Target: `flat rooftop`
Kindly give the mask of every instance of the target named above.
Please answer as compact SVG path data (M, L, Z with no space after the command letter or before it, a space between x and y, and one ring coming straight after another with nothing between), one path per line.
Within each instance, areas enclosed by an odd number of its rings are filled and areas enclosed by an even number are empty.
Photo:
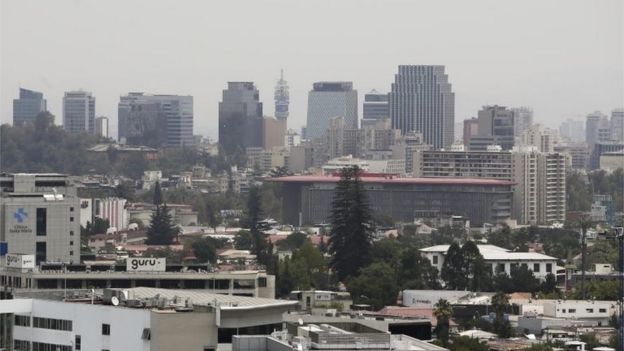
M479 185L502 186L509 186L514 184L513 182L504 180L475 178L436 178L414 177L400 177L364 176L360 178L363 183L382 184L390 184L425 185ZM284 183L337 183L341 177L331 175L327 176L313 175L296 175L294 176L289 176L266 179L269 181Z

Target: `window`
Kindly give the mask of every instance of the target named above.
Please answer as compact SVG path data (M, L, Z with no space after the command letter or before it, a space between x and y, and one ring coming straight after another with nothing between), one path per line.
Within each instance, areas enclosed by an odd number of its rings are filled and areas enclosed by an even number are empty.
M110 325L108 324L102 324L102 335L110 335Z
M587 308L586 311L588 313L593 313L594 312L593 308Z
M69 234L71 236L75 235L74 234L74 231L70 231Z
M267 285L267 278L265 277L259 277L258 280L258 287L266 287Z
M72 347L70 346L64 345L52 344L36 342L32 342L32 351L72 351Z
M438 263L438 256L436 255L435 254L432 258L432 263L435 265L439 264Z
M551 273L552 271L552 263L547 263L546 266L546 271L547 273Z
M69 252L69 255L72 256L74 255L74 251L73 250Z
M69 244L71 246L75 245L74 244L74 241L70 241Z
M72 331L72 320L66 320L47 318L37 317L33 317L33 327L36 328L48 329L66 331Z
M606 309L602 308L600 308L599 311L599 313L605 313L608 311Z
M37 242L36 245L36 263L38 264L41 262L45 262L47 258L47 246L46 242Z
M576 313L576 309L574 309L570 308L569 311L569 313Z
M73 212L74 211L74 207L70 207L70 212Z
M72 217L74 216L70 217L70 222L73 222L74 221L74 217Z
M37 208L36 211L36 235L39 236L45 236L47 232L47 209L45 208Z
M144 340L150 340L151 338L151 332L150 328L144 328L142 334L141 338Z
M81 336L79 335L75 335L75 339L74 346L75 350L81 350Z
M540 264L538 263L534 263L533 268L533 272L540 272Z
M30 343L31 342L22 340L14 339L14 350L19 351L29 351L31 350L30 345Z
M30 316L16 315L15 314L14 322L15 326L31 327L30 326Z
M562 313L566 313L566 309L562 309L562 311L561 309Z

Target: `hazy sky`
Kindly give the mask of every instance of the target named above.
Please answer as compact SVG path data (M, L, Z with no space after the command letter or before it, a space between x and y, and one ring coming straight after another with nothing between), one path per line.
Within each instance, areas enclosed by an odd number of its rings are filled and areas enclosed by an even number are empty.
M93 92L96 98L96 114L108 116L115 132L119 96L130 91L194 95L195 133L217 137L218 101L227 81L254 81L259 88L266 115L273 115L273 89L282 67L291 89L291 113L289 127L298 128L305 123L308 92L315 80L351 80L359 92L360 110L363 94L372 89L388 91L399 64L445 64L456 96L456 122L472 116L485 104L526 105L534 109L537 121L553 126L568 117L580 118L594 110L606 112L624 105L623 0L539 0L375 1L225 0L221 1L43 0L0 0L0 122L11 122L13 98L17 98L19 86L44 92L48 107L60 124L63 91L81 88Z

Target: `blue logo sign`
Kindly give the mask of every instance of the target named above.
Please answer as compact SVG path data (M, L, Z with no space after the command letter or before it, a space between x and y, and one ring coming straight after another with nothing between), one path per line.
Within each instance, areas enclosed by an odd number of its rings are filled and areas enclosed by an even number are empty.
M13 217L17 220L18 223L23 223L26 218L28 215L24 208L18 208L18 210L14 213Z

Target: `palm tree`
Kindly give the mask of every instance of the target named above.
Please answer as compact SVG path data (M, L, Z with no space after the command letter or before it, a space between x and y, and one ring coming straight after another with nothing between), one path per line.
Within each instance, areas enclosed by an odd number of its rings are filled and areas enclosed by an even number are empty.
M452 305L445 299L440 298L434 306L433 314L436 318L437 324L435 331L437 338L442 341L443 347L448 345L450 319L453 313Z

